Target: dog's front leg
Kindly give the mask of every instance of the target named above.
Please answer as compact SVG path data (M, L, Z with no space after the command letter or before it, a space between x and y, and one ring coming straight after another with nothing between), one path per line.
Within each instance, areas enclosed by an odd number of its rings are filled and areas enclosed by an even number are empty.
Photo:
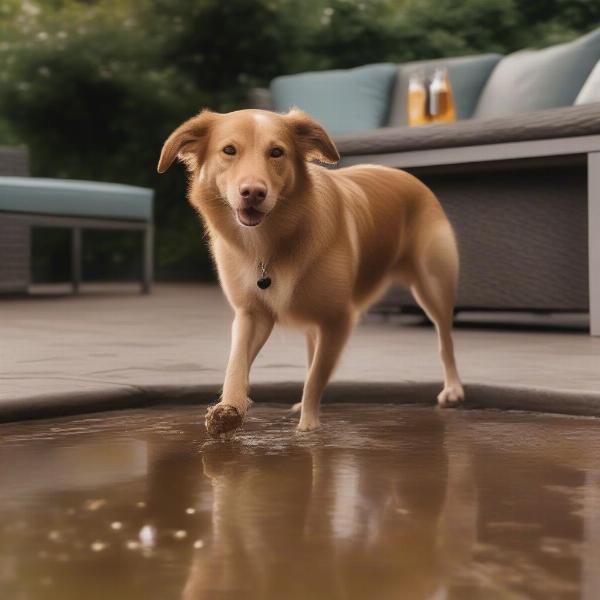
M241 425L250 403L248 398L249 378L249 373L251 365L273 329L274 319L268 312L260 310L250 311L237 309L232 327L232 344L223 389L221 401L207 410L205 422L209 434L214 437L227 433L236 429Z
M354 319L350 312L319 325L313 359L312 360L304 387L301 406L301 414L298 431L308 431L318 428L320 424L319 415L319 410L321 398L326 385L335 367L351 331Z

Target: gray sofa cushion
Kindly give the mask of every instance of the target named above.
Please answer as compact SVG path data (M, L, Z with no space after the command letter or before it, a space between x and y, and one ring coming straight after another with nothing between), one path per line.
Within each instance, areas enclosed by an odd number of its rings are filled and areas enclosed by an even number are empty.
M389 126L407 125L407 99L409 80L412 75L421 71L428 75L437 67L447 68L455 102L458 119L471 118L482 90L492 71L502 57L500 54L485 54L481 55L431 60L415 61L398 65L397 76L390 107Z
M484 88L473 116L479 117L499 116L549 108L572 105L590 72L600 57L600 28L572 42L558 45L539 50L523 50L509 55L500 61L492 73Z
M353 69L303 73L275 78L271 84L271 91L275 108L278 112L285 112L295 105L305 111L316 119L332 133L337 133L366 130L382 126L386 122L389 106L389 101L395 75L396 67L389 62L358 67Z
M575 103L576 105L592 103L593 102L600 102L600 60L599 60L589 76L577 97Z
M447 124L440 124L418 127L403 127L385 128L356 134L335 136L334 140L341 155L363 155L477 145L600 134L600 103L546 110L505 117L499 117L483 119L473 119Z

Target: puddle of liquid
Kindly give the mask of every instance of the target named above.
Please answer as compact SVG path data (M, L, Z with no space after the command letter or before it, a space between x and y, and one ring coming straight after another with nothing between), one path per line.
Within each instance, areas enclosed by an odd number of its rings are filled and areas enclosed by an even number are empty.
M255 405L243 431L228 443L207 440L202 422L203 408L146 409L0 426L0 598L36 600L275 599L454 599L597 598L600 585L600 424L599 420L491 411L443 411L422 407L337 404L323 408L323 429L310 435L296 435L294 420L281 405Z

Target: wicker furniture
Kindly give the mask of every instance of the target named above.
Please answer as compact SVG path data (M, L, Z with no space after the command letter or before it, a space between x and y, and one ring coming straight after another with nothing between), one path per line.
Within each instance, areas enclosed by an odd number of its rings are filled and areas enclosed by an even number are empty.
M395 83L389 95L387 117L374 129L366 129L345 98L347 85L337 90L320 84L327 74L309 75L301 80L307 88L298 88L301 75L282 77L271 83L270 90L254 90L249 99L256 107L282 110L293 101L301 108L314 105L313 113L327 128L331 109L340 106L334 125L344 116L344 134L334 127L334 140L342 157L340 167L367 162L411 171L429 185L440 199L456 231L461 255L461 274L456 309L590 312L591 334L600 336L600 28L574 41L538 50L523 50L507 56L483 55L399 64ZM406 127L407 93L411 75L426 73L439 66L447 68L457 105L458 121L450 124L435 124L419 127ZM409 310L416 305L408 290L394 289L374 310ZM381 86L361 90L362 95L381 94Z
M461 256L461 270L457 308L548 311L590 311L591 335L600 335L600 108L599 104L544 111L511 118L471 120L460 133L461 123L428 129L395 128L382 133L378 143L366 139L368 134L344 137L337 140L344 166L363 163L381 164L410 171L427 183L439 197L456 230ZM378 308L413 306L414 302L408 291L395 289ZM513 128L515 141L508 141L508 125Z
M71 229L72 283L73 291L78 293L82 278L82 230L89 229L129 230L143 232L144 257L141 284L142 292L150 293L153 276L153 255L152 190L122 185L62 180L48 180L28 177L27 152L23 149L0 148L0 293L25 293L30 287L31 227L56 227Z

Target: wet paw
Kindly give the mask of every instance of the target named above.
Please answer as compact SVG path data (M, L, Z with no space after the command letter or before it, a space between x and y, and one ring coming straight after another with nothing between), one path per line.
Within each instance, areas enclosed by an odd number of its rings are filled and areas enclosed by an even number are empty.
M440 393L437 397L438 405L443 408L454 407L464 401L464 391L462 386L459 382L454 384L447 385Z
M299 403L295 403L289 410L290 410L290 413L295 414L301 412L302 402L297 402Z
M214 438L219 438L225 435L232 433L239 428L243 424L244 414L236 407L232 405L221 402L208 408L205 417L205 424L208 434Z
M319 417L301 417L300 421L297 427L297 432L307 432L317 430L320 426L320 422Z

